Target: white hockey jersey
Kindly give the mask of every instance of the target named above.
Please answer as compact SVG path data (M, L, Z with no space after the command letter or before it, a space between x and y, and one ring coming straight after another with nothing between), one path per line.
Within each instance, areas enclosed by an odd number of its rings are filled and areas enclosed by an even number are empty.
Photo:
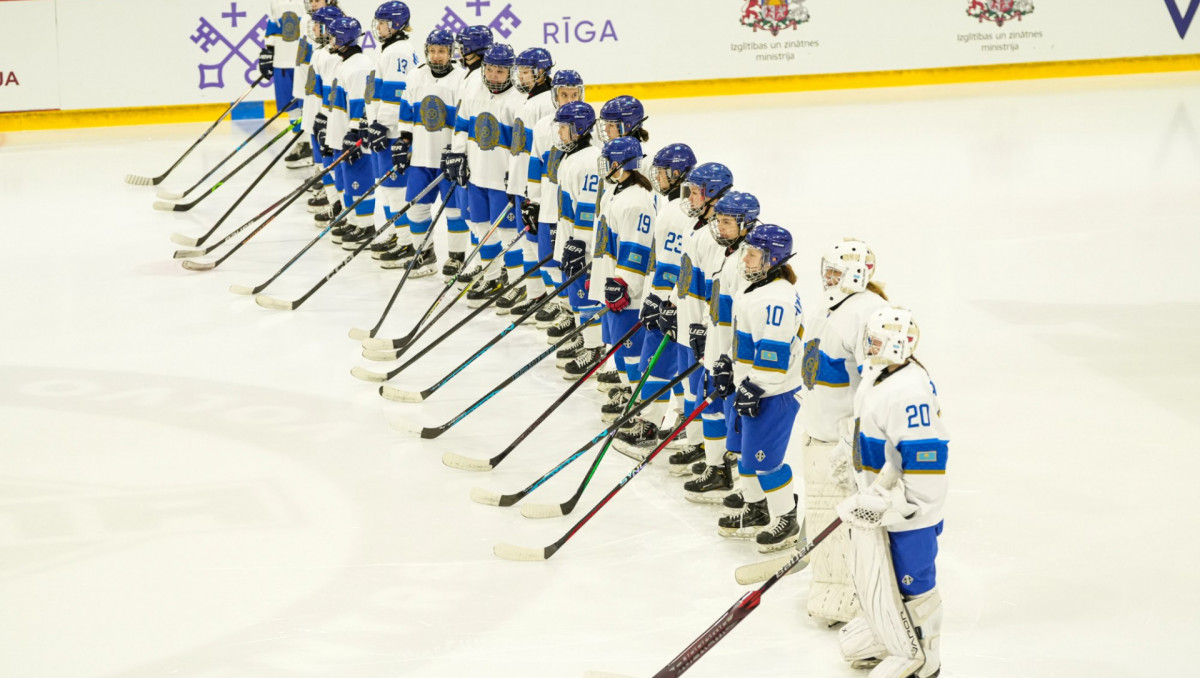
M677 284L670 300L677 308L677 318L678 332L676 342L685 346L689 344L689 326L694 323L703 323L707 313L712 283L709 274L719 269L724 259L724 248L712 238L706 223L696 228L696 221L689 218L691 224L684 232L684 242Z
M799 387L802 383L801 368L804 328L801 302L794 286L784 279L778 278L768 283L750 284L734 296L732 305L733 341L732 353L734 378L736 385L746 378L764 389L764 397L786 393Z
M492 94L487 88L480 73L477 79L469 80L458 113L458 122L452 146L455 153L467 153L471 184L483 188L506 191L513 135L513 127L517 112L523 100L523 96L514 86L499 94Z
M745 246L740 244L732 250L726 249L727 255L719 268L712 276L708 307L704 322L707 328L704 364L710 371L721 354L733 355L732 349L734 337L733 330L733 298L749 285L742 274L741 262L745 254Z
M553 113L545 116L536 123L531 133L532 144L527 174L526 195L529 200L540 205L539 222L547 224L556 223L560 216L558 175L560 165L565 154L555 146L558 135ZM565 240L556 238L556 259L561 258L561 245Z
M549 84L537 86L531 90L517 111L513 127L510 149L511 155L508 172L507 191L510 195L525 196L530 175L531 159L533 150L535 129L538 123L548 115L552 116L555 110Z
M313 60L321 53L325 53L325 50L317 50L308 38L312 19L306 14L301 21L302 36L297 51L296 65L293 84L293 96L299 99L302 103L301 114L303 131L311 135L314 116L320 111L321 102L320 91L316 71L313 67Z
M869 485L886 463L903 470L906 499L919 508L911 518L887 527L892 533L931 527L942 521L947 491L946 469L948 456L949 438L941 416L936 389L925 369L914 361L893 372L864 380L855 395L854 413L857 418L857 432L854 448L854 465L861 473L860 486Z
M590 143L572 151L563 157L558 168L560 214L557 237L563 244L568 238L581 240L586 244L585 256L590 256L593 239L597 194L600 181L597 162L601 151Z
M839 422L853 416L854 394L861 380L856 352L861 344L866 321L874 312L890 304L871 290L851 295L824 312L810 314L805 341L805 351L802 373L805 390L798 418L799 423L809 436L825 442L836 442L840 434Z
M368 93L368 120L378 122L388 128L388 138L394 140L400 136L401 122L403 118L404 96L410 77L420 65L418 54L413 50L413 41L406 39L395 39L384 43L376 53L374 70Z
M273 66L278 69L292 69L296 66L301 37L307 35L301 19L307 17L307 0L270 0L268 12L268 20L265 36L266 45L274 48Z
M342 59L325 48L317 48L314 52L312 63L312 75L310 79L314 86L313 97L315 97L313 115L324 113L328 119L331 115L332 111L335 72Z
M680 198L668 199L658 196L659 210L655 220L654 239L653 278L642 299L638 303L644 302L645 297L652 293L664 301L669 299L678 282L686 232L690 229L694 221L683 214L679 206Z
M401 110L401 131L407 131L413 134L411 166L434 169L440 168L442 153L452 142L457 115L457 104L460 91L467 73L464 69L455 68L440 78L433 75L427 64L423 64L413 72L405 90Z
M367 107L368 82L372 82L372 60L356 46L352 46L348 57L333 55L340 60L334 71L330 103L331 112L328 116L328 126L326 134L326 144L336 152L341 149L346 132L352 127L365 126Z
M617 186L609 186L609 197L596 222L591 274L593 281L589 289L589 298L600 303L605 302L605 283L608 278L622 278L628 286L627 291L631 301L643 298L654 245L654 223L657 210L653 193L630 179Z

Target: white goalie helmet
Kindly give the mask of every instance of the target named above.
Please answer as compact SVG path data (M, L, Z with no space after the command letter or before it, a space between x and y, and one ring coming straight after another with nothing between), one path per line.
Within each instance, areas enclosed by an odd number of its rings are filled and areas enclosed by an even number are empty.
M852 294L865 291L875 272L875 255L865 242L852 238L847 238L827 250L822 260L821 276L827 302L831 305L837 304Z
M910 310L902 307L882 308L868 318L864 331L861 350L862 354L860 364L864 365L864 372L868 370L879 371L889 366L902 364L912 357L920 338L920 332Z

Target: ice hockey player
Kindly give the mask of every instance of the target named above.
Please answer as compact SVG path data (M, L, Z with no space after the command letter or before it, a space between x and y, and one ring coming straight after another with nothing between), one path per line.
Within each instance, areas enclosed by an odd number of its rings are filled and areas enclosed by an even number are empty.
M520 249L522 267L509 267L508 278L514 281L523 273L533 268L540 259L538 255L538 216L536 204L527 202L526 195L534 129L538 121L553 113L555 107L551 91L553 61L549 52L542 48L528 48L516 56L513 80L516 88L525 98L517 112L512 127L509 167L507 177L507 191L516 211L527 230ZM495 304L497 314L504 315L512 311L513 307L527 298L540 298L546 291L546 276L543 269L527 279L524 284L515 286Z
M277 110L284 110L295 98L295 76L303 28L302 17L306 15L305 0L271 0L269 4L268 21L265 33L265 45L260 53L258 65L261 76L273 81ZM293 122L301 116L300 106L293 106L287 114Z
M565 238L556 238L559 216L558 170L564 154L558 147L558 127L552 111L536 123L532 132L532 146L526 191L528 203L532 206L523 213L523 219L529 219L531 210L537 217L538 250L537 261L551 253L553 257L542 270L548 273L548 283L557 287L562 281L560 262ZM551 93L555 111L568 103L585 100L585 86L582 77L574 70L560 70L551 78ZM547 330L561 320L573 322L567 292L562 290L559 300L551 301L536 313L534 319L538 329ZM521 315L538 299L533 295L528 295L526 300L513 308L513 314Z
M495 43L491 28L481 25L467 27L456 36L456 45L465 73L459 84L460 88L455 98L456 113L452 143L446 147L441 160L441 167L451 181L461 186L455 193L454 202L462 215L461 232L458 224L448 221L448 257L441 274L449 278L460 274L468 281L481 269L477 266L470 272L461 270L467 247L475 237L469 225L470 215L468 189L470 170L467 153L452 151L453 141L461 134L468 134L471 120L462 116L462 102L469 100L479 100L489 95L482 81L483 54Z
M409 80L401 110L401 141L392 146L393 161L397 167L407 164L407 200L413 200L432 180L442 182L438 190L428 194L410 209L407 216L414 237L422 237L430 229L435 192L445 202L452 184L441 172L442 151L451 143L457 112L458 93L466 71L455 67L453 59L454 35L445 29L436 29L427 36L425 43L425 63L417 69ZM406 266L408 259L415 255L417 259L410 275L419 277L432 274L437 258L432 242L419 253L405 252L403 246L381 255L381 264L385 269ZM460 248L467 240L467 227L455 198L451 197L444 213L450 240L461 236ZM406 148L402 141L406 138L411 139L411 146ZM455 191L455 196L465 190L460 188Z
M311 34L314 44L310 75L311 93L306 96L306 111L309 104L309 97L315 98L312 119L312 139L323 168L327 169L337 157L327 154L320 141L326 134L332 98L334 72L341 59L330 50L331 35L328 30L328 23L345 15L335 4L314 10L311 26ZM342 170L336 169L322 176L322 184L325 200L310 199L308 203L310 211L314 212L315 225L319 228L325 228L342 210L340 193Z
M313 13L327 6L336 6L338 0L305 0L308 12L301 17L301 36L297 50L295 71L293 75L293 96L300 101L301 129L307 135L285 158L285 166L290 169L302 169L319 165L320 161L318 150L311 142L313 118L319 110L320 98L313 95L315 74L311 66L312 60L316 53L313 37ZM324 190L318 185L312 189L313 197L323 200Z
M851 447L854 395L860 385L860 350L866 320L879 310L890 306L882 289L873 279L876 269L876 256L865 242L849 238L828 248L821 262L824 308L809 315L802 374L805 388L798 423L803 433L806 522L815 528L832 522L837 505L855 490L850 473ZM859 612L848 562L848 534L840 530L830 535L810 557L812 576L807 607L809 615L830 625L852 620Z
M373 65L358 43L363 31L361 23L353 17L346 16L330 21L327 28L331 36L330 50L339 60L333 74L334 87L331 96L329 120L323 144L328 150L325 154L349 153L343 167L342 204L348 208L375 184L372 164L364 154L362 144L365 138L366 122L366 99ZM352 246L375 235L373 219L375 198L371 196L359 203L344 225L334 229L330 233L334 241Z
M940 674L940 634L943 611L936 580L936 559L947 491L946 472L949 442L931 376L914 356L920 333L909 310L889 308L876 311L864 326L862 350L864 357L862 381L855 395L854 463L859 491L839 504L836 512L850 528L850 565L863 614L839 630L839 642L844 657L855 669L873 666L869 678L932 678Z
M744 239L742 271L747 286L734 295L732 306L733 343L729 353L722 354L712 369L718 394L733 400L728 425L731 448L740 449L739 474L746 480L742 484L744 504L737 514L718 519L718 532L724 536L738 538L755 537L761 552L777 551L795 544L799 533L796 497L792 490L792 471L785 458L799 403L795 396L801 385L803 319L801 303L795 288L796 277L787 262L792 257L792 236L786 229L769 223L755 226Z
M598 161L601 151L592 142L592 131L596 122L594 108L581 101L564 104L555 113L559 149L564 155L558 167L560 214L557 237L564 241L561 262L563 275L568 279L590 266L595 220L597 194L599 187ZM587 323L601 306L589 297L590 273L585 273L567 288L574 319L565 316L547 330L548 340L552 345L569 332L577 323ZM582 331L583 345L569 358L560 355L558 364L564 371L564 379L575 381L598 363L602 353L602 329L593 323Z
M648 117L645 113L643 104L636 98L630 95L621 95L606 102L599 111L597 127L599 140L602 145L615 138L627 136L636 138L645 148L650 139L649 131L643 126ZM650 178L652 157L645 157L639 167L639 171L648 179Z
M366 145L371 158L376 179L383 181L376 193L375 228L380 229L403 206L407 182L405 156L411 150L411 132L401 130L403 96L411 76L421 62L409 39L411 14L406 4L397 0L389 0L378 7L374 15L373 30L378 42L374 72L368 104L368 118L371 122L366 130ZM398 219L391 235L370 246L373 254L378 257L391 250L403 250L395 261L406 264L413 254L413 234L406 214Z
M713 238L707 225L716 204L732 187L734 177L727 167L718 163L704 163L692 170L683 184L682 199L679 204L684 213L693 223L685 235L679 280L657 321L660 328L684 348L683 364L684 368L704 357L696 355L689 337L691 325L703 323L703 315L707 313L711 283L706 272L717 270L724 259L724 248ZM688 481L684 485L686 499L700 503L719 503L732 489L732 461L726 458L725 440L726 434L724 399L718 398L701 414L705 456L699 477ZM702 367L690 376L685 409L693 408L711 391L711 375ZM689 432L689 442L696 442L692 428Z

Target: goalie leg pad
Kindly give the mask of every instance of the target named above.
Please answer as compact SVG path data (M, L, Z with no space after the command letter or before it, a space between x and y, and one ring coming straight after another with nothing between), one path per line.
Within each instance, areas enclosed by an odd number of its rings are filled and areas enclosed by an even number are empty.
M886 648L888 656L871 674L871 678L890 676L901 678L911 675L924 664L925 658L917 628L901 598L892 561L888 533L882 529L850 529L850 565L864 618L870 627L876 640Z
M866 619L862 617L858 617L846 624L839 632L839 646L845 660L850 663L852 667L857 669L870 668L878 664L886 654L886 648L875 637L874 633Z
M812 579L806 610L810 616L835 622L849 622L859 614L859 607L849 564L849 530L836 530L810 556ZM805 522L809 525L827 525L837 517L836 506L849 494L831 477L830 458L835 445L804 435Z

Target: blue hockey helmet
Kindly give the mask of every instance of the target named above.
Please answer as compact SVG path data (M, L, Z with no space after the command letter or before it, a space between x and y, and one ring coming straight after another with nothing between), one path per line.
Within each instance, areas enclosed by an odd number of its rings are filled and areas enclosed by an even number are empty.
M327 7L332 7L337 8L340 0L324 0L322 7L314 9L312 6L314 0L306 0L305 3L306 10L310 17L314 17L316 12Z
M614 175L620 170L637 171L641 160L644 156L641 144L638 140L632 137L619 137L604 145L598 162L600 175L610 183L615 183Z
M511 46L501 43L495 43L486 50L483 57L483 65L488 66L508 69L501 80L493 81L492 76L485 72L483 80L489 91L493 94L499 94L509 89L512 85L512 71L516 58Z
M373 28L375 35L381 42L389 37L395 32L402 31L409 27L411 14L407 5L399 0L389 0L378 7L374 16ZM386 36L381 33L383 26L391 30Z
M312 15L312 21L309 28L310 32L309 38L316 44L320 46L324 46L328 44L330 37L327 27L329 22L341 17L345 16L343 11L335 5L330 5L317 9Z
M338 50L354 44L362 37L363 31L361 23L355 18L348 16L341 16L328 22L326 28L333 41L332 48Z
M580 138L588 134L596 123L595 110L588 104L579 100L579 102L570 102L557 109L554 117L558 134L555 144L558 149L565 152L574 150Z
M535 47L524 50L516 57L515 64L517 69L514 75L514 83L520 92L528 94L544 76L549 75L554 64L549 51L543 48ZM523 79L522 73L529 77Z
M658 151L653 158L652 167L656 169L651 174L651 182L656 191L663 195L667 195L679 185L691 170L695 167L697 160L693 151L687 144L677 143L666 146Z
M717 218L709 222L710 231L714 239L722 245L727 247L735 243L738 238L746 236L753 227L760 213L760 204L755 196L747 192L740 192L730 190L715 205L713 209L714 214ZM721 216L732 217L736 234L730 237L722 233Z
M435 29L428 34L425 43L425 52L426 62L434 76L439 78L448 74L453 68L453 56L455 37L451 31L443 29ZM441 46L447 48L447 58L445 63L437 64L430 55L430 46Z
M556 109L560 107L560 89L567 88L577 88L579 91L579 101L585 100L585 87L583 79L578 72L568 69L557 71L552 77L551 84L553 102Z
M480 54L494 43L493 33L489 27L481 25L467 26L463 31L458 34L456 39L462 58L474 54Z
M748 258L751 250L757 250L759 254L758 263L752 267L742 260L742 274L747 281L753 283L765 279L771 271L785 264L793 253L793 239L791 233L778 225L770 224L761 224L752 229L744 241Z
M710 162L699 165L689 173L682 186L683 190L681 206L686 215L692 218L699 218L727 192L733 187L733 174L724 164Z
M614 124L617 128L617 136L629 136L639 129L647 118L642 103L634 97L629 95L621 95L608 101L602 106L599 117L602 122ZM599 135L602 142L606 143L611 140L606 125L602 124L599 128Z

